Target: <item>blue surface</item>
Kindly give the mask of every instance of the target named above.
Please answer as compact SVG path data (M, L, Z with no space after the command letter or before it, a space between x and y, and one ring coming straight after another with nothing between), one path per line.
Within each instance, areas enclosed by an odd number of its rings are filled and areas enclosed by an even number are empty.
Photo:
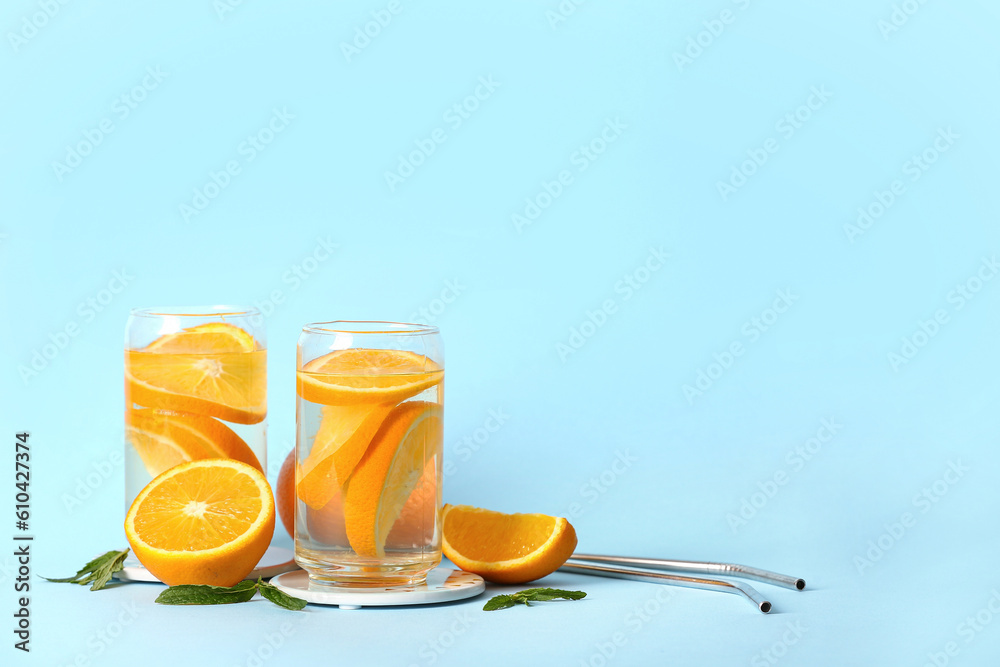
M31 580L32 653L15 651L7 630L3 664L417 664L526 664L987 665L1000 653L997 465L1000 282L992 265L998 248L997 4L981 0L813 3L782 1L520 3L300 2L67 3L9 0L2 10L0 58L0 341L2 433L32 432L33 574L66 575L97 552L122 545L122 334L130 306L254 302L268 313L271 474L293 444L293 347L302 323L338 318L418 319L440 325L447 346L446 501L571 516L583 551L741 562L804 577L805 594L760 585L776 606L766 617L735 597L556 573L545 584L589 591L587 599L485 614L479 600L430 608L287 612L262 602L223 608L154 607L155 585L128 585L99 593ZM15 606L13 556L0 557L0 608L8 620Z

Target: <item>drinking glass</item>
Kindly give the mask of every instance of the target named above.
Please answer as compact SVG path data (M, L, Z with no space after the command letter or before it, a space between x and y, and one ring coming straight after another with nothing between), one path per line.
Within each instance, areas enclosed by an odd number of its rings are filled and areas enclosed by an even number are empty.
M261 313L254 308L230 306L139 308L131 310L125 334L125 491L127 509L141 489L156 476L175 465L193 460L222 457L239 460L266 471L266 343Z
M314 583L331 586L390 587L420 584L441 559L440 517L442 468L444 358L440 334L435 327L404 323L369 321L334 321L305 325L299 338L297 368L295 559Z

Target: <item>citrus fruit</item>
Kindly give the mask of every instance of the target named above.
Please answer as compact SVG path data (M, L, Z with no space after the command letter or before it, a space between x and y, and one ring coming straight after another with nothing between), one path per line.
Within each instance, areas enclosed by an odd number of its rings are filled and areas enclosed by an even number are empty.
M384 404L358 404L347 406L322 406L321 422L309 454L302 463L299 472L297 486L298 497L310 507L320 510L337 493L361 459L376 433L393 406Z
M283 525L290 536L294 539L295 519L295 506L296 502L295 493L295 450L293 449L288 455L281 466L277 480L275 496L276 509Z
M275 516L274 501L270 487L262 472L247 464L229 459L204 459L180 464L161 474L144 487L131 505L125 520L125 531L132 550L143 565L162 582L169 585L200 584L231 586L245 578L254 568L266 550L273 535Z
M214 352L204 347L200 353L167 353L132 350L127 351L125 374L128 399L136 404L147 407L212 416L226 421L243 424L255 424L263 421L266 415L266 350L243 352Z
M342 406L361 403L378 404L397 404L441 382L444 373L440 365L426 357L409 351L355 348L331 352L306 363L297 375L297 391L302 398L313 403Z
M234 352L252 352L258 347L252 335L237 326L222 322L213 322L192 327L173 333L160 336L143 350L149 352L176 354L197 354L207 350L217 353Z
M259 460L244 440L226 425L210 417L145 409L131 409L126 411L126 437L139 455L148 473L153 477L176 465L188 461L209 458L232 458L262 470Z
M385 545L390 532L411 495L422 479L426 467L439 451L442 438L442 409L437 403L410 401L396 406L388 415L344 487L342 502L346 531L351 548L361 556L383 557Z
M544 577L559 568L572 554L577 544L577 537L573 526L564 518L538 514L506 514L463 505L453 506L445 504L442 517L443 553L456 565L464 570L478 574L488 581L507 584L520 584Z

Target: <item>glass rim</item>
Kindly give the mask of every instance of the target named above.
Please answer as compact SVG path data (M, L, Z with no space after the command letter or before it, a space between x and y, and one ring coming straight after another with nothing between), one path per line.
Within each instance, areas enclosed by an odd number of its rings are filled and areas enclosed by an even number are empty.
M372 320L335 320L331 321L310 323L302 327L302 333L321 334L383 335L432 335L440 333L438 327L423 324Z
M171 306L135 307L130 309L130 316L137 317L209 317L257 317L261 315L260 311L255 307L249 306L223 305L212 305L210 306Z

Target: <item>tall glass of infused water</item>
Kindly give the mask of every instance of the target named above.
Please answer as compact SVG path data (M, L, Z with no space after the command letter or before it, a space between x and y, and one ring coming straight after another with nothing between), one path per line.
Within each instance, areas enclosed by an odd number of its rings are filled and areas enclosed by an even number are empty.
M149 481L169 468L188 461L207 458L232 458L266 471L266 345L262 317L255 308L229 306L133 308L127 323L125 341L125 481L126 509Z
M305 326L298 343L295 539L295 559L314 583L335 586L407 586L422 583L427 573L441 561L440 508L441 504L444 358L439 332L435 327L391 322L332 321Z

